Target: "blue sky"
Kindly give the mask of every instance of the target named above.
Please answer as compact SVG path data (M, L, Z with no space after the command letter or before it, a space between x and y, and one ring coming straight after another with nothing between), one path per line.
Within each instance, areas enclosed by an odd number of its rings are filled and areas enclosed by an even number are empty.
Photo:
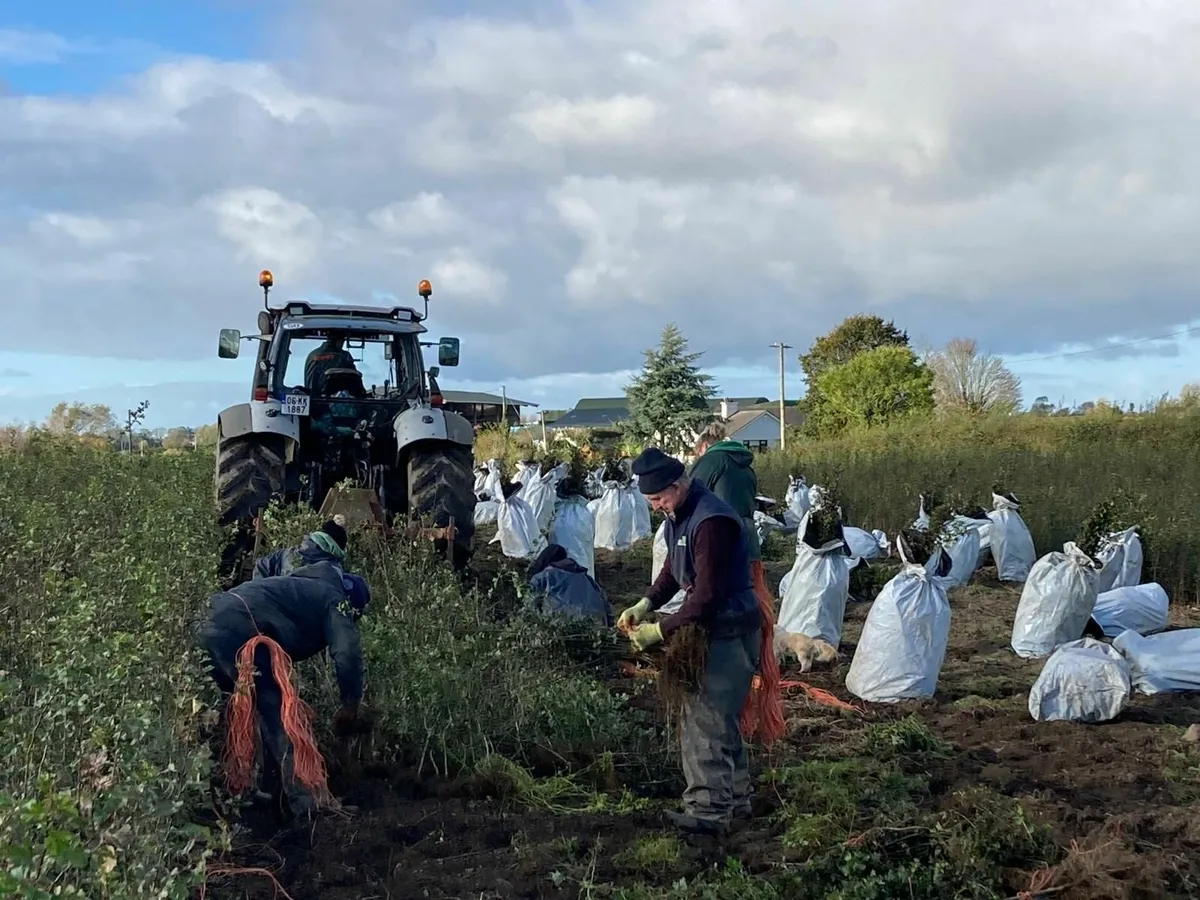
M828 36L797 51L849 66L875 60L892 77L918 79L905 101L922 94L913 60L863 45L852 21L819 6L808 19L765 0L724 18L686 22L694 43L658 46L648 23L674 20L677 0L594 5L586 19L521 3L433 5L361 0L338 15L314 0L210 0L77 2L6 0L0 8L0 133L0 159L0 244L0 275L9 286L0 345L0 421L37 421L59 400L106 403L118 412L149 398L149 426L199 425L248 394L249 362L215 357L219 327L251 328L258 305L252 279L264 264L279 271L281 297L327 293L353 300L427 276L436 282L431 331L463 336L463 366L442 376L443 388L498 391L560 409L585 396L617 394L662 325L676 320L728 395L776 395L774 339L804 347L848 313L876 312L906 328L919 350L965 335L1004 357L1023 381L1026 404L1039 395L1070 404L1101 398L1141 405L1196 379L1197 340L1147 341L1186 328L1197 279L1192 260L1200 219L1169 151L1193 142L1179 124L1113 120L1104 139L1033 123L1035 138L1017 141L1025 110L1007 106L1014 146L959 111L1003 102L995 83L1045 77L1085 24L1047 18L1045 59L1017 61L999 41L989 56L1005 79L972 81L969 53L949 43L928 48L947 68L931 75L931 99L956 71L957 104L883 102L903 135L921 134L924 156L897 161L856 95L812 114L800 155L740 119L697 141L715 155L694 156L639 129L670 114L672 136L729 111L721 99L743 72L754 87L819 77L761 48L816 21ZM1191 83L1161 83L1151 97L1144 74L1107 65L1100 40L1095 57L1073 60L1082 83L1105 78L1114 97L1135 90L1156 113L1193 94ZM1046 96L1046 116L1086 115L1087 92L1053 80L1063 97ZM712 78L712 107L699 112L667 86ZM916 33L951 6L905 2ZM730 55L771 15L771 33L734 62ZM788 358L789 396L801 392L795 349ZM612 75L615 51L640 74ZM716 147L732 132L747 134L745 147ZM636 26L636 41L603 43ZM1120 352L1093 347L1138 340Z

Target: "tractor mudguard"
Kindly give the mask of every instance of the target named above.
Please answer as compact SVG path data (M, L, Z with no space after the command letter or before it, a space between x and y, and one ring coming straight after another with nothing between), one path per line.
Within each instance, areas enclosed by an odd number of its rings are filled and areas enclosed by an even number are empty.
M474 443L474 430L468 421L460 415L435 408L418 408L405 410L398 414L393 423L398 454L402 454L406 448L419 442L429 441L448 442L469 447Z
M218 435L225 439L240 437L253 432L253 418L250 403L242 403L224 409L218 415Z

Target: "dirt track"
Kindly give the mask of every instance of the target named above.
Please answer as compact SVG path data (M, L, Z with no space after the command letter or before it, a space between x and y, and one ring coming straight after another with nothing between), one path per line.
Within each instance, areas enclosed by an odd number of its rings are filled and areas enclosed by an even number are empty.
M951 643L934 701L846 714L795 696L787 700L789 736L784 746L754 761L756 769L809 758L833 743L851 740L869 723L899 721L913 712L953 752L921 761L928 779L927 807L953 809L955 792L979 787L1016 798L1051 826L1061 847L1077 842L1056 882L1058 898L1144 898L1200 896L1200 758L1181 738L1182 730L1200 719L1200 696L1139 697L1117 721L1096 727L1031 721L1025 695L1041 664L1018 659L1007 647L1019 590L989 580L993 572L985 569L970 586L952 593ZM722 845L713 840L683 844L682 853L661 866L647 858L648 836L665 834L661 810L673 800L657 797L648 809L608 815L558 815L507 809L497 801L479 798L470 784L418 783L406 772L334 761L333 788L357 812L349 821L322 820L310 835L276 835L265 819L249 819L250 832L237 836L239 864L270 868L294 900L367 900L371 898L569 898L608 895L592 887L645 881L663 887L734 855L753 873L768 873L795 855L781 844L780 800L767 788L756 799L756 817ZM619 609L645 591L648 549L620 557L599 553L598 577ZM798 677L848 700L844 679L869 603L850 603L840 662L831 669ZM270 881L245 877L210 885L208 897L272 898ZM1173 625L1200 625L1198 610L1175 608ZM768 564L769 581L776 585L789 563ZM1029 872L1012 873L1013 894L1027 886Z

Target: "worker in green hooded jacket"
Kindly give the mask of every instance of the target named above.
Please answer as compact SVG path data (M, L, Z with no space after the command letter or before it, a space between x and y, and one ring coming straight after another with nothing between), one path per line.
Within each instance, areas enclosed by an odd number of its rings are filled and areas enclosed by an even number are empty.
M743 519L750 544L751 561L761 561L761 549L753 517L758 490L756 473L753 468L753 453L741 443L726 439L725 428L719 423L712 423L702 432L695 445L697 459L692 468L690 475L727 504Z

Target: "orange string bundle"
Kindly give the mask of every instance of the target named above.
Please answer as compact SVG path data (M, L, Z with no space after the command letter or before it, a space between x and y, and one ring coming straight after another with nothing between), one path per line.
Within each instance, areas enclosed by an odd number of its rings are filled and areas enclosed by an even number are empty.
M755 677L740 716L739 726L742 736L747 739L755 739L764 744L770 744L782 737L785 731L780 684L780 670L773 646L775 620L772 597L766 585L763 566L760 560L751 561L751 572L755 593L762 616L760 674Z
M236 658L238 677L234 691L229 700L227 736L222 758L226 784L235 793L239 794L251 787L253 766L257 743L255 707L254 658L256 648L263 644L269 651L273 677L282 694L282 722L285 733L292 746L293 777L311 792L318 806L334 806L335 802L328 787L326 768L312 732L312 711L299 697L291 681L292 662L279 644L267 636L260 634L247 641L239 650Z

